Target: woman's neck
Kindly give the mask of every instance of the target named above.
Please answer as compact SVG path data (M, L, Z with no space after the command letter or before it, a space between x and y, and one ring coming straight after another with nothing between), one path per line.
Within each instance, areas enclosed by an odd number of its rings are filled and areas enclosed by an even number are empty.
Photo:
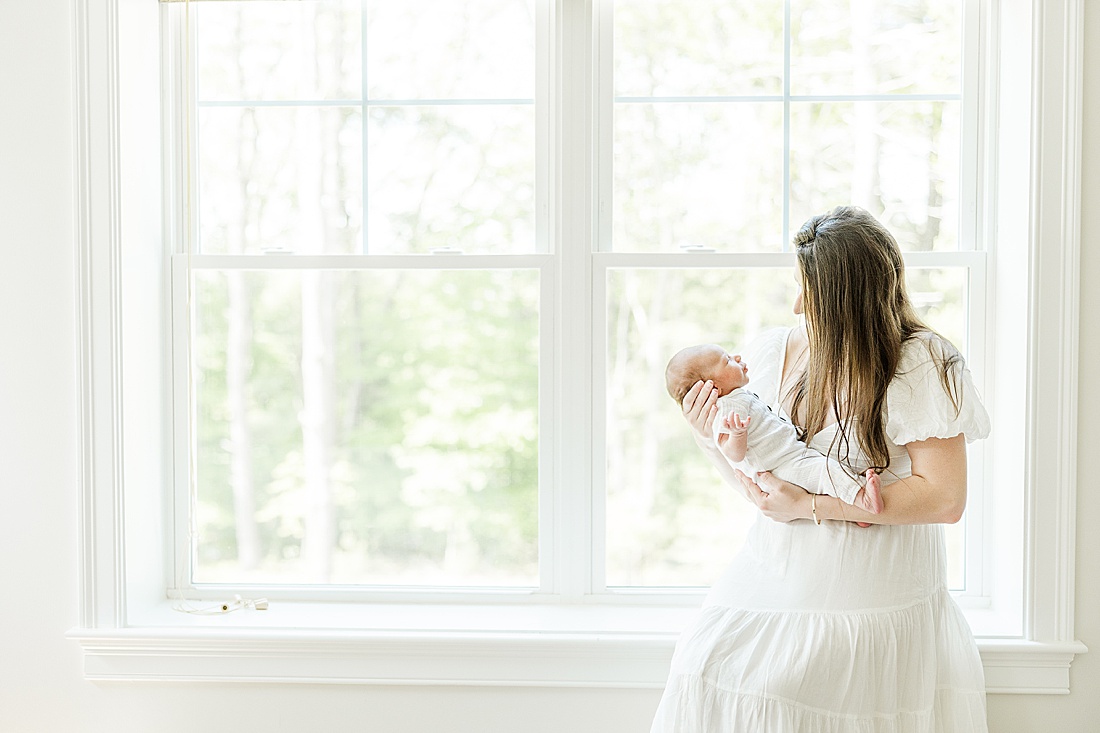
M779 399L784 411L796 425L801 425L804 414L796 415L792 413L793 404L794 388L800 378L805 371L808 360L809 350L808 337L803 323L792 329L787 342L779 388ZM804 413L805 403L800 406L799 413Z

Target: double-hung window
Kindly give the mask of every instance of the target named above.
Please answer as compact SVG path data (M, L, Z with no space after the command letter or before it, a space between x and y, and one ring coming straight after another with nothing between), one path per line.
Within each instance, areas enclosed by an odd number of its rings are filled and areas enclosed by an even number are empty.
M1056 12L1037 3L966 0L771 2L716 0L162 0L159 15L123 0L118 28L160 26L161 81L124 60L151 46L108 33L104 59L86 12L77 16L76 59L104 77L107 156L122 163L102 168L89 143L100 128L79 126L76 148L89 182L99 170L115 198L78 200L78 223L106 210L112 254L104 260L82 238L86 426L84 641L91 675L176 677L197 674L185 659L235 659L218 677L660 685L675 634L741 542L757 512L721 481L696 448L662 381L665 362L679 347L710 340L735 351L767 328L795 324L793 235L806 218L845 203L866 207L895 234L905 254L910 292L923 318L963 350L995 421L992 440L970 447L970 502L964 521L948 527L949 581L979 636L1020 640L1000 658L1008 668L1037 641L1063 665L1049 678L1047 659L994 685L1056 689L1074 651L1064 606L1041 607L1034 564L1048 535L1065 545L1064 514L1028 502L1041 463L1067 461L1044 448L1058 405L1036 396L1072 394L1075 374L1037 381L1044 354L1074 355L1073 313L1053 307L1058 283L1037 279L1041 233L1072 219L1076 200L1052 197L1061 160L1039 154L1074 126L1039 125L1045 119L1075 119L1076 107L1006 83L1028 75L1012 41L1077 26L1072 8L1041 25L1027 14ZM162 117L160 181L133 164L149 137L122 135L134 113L119 98ZM148 197L140 182L162 189L163 244L132 252L137 208L114 203ZM1019 384L994 366L1012 352L1022 322L1029 331L1029 418L1015 421ZM135 450L144 425L163 438L164 452ZM444 666L430 664L411 632L438 646ZM1072 235L1053 261L1069 272L1076 252ZM454 661L486 655L496 661L473 672ZM269 675L254 665L266 655L289 665ZM217 607L237 595L246 611L220 616ZM93 419L98 404L114 415L114 433ZM77 94L77 104L97 111L101 96ZM101 296L96 272L116 273ZM562 666L573 651L591 664ZM78 92L100 83L77 75ZM1073 565L1057 552L1062 579ZM269 611L246 608L263 595Z
M594 260L596 353L607 361L593 378L607 421L595 437L606 458L597 493L606 526L606 583L611 586L705 586L738 547L757 510L715 479L662 388L664 364L678 348L709 341L735 351L766 328L793 324L794 261L789 241L804 220L839 205L856 204L870 210L894 233L906 255L908 284L921 316L963 350L979 376L983 365L985 254L976 235L974 188L977 122L972 80L978 73L965 54L976 46L977 26L966 17L967 2L857 3L648 2L628 0L602 4L599 28L599 231ZM980 588L980 541L967 548L965 537L980 526L980 473L976 474L967 522L951 528L951 585L962 593ZM981 452L975 451L971 463L981 466Z
M839 204L863 205L889 224L910 256L909 282L922 315L966 352L981 375L985 262L974 232L975 119L965 87L964 2L857 4L603 1L593 25L591 137L550 133L550 110L576 104L549 65L550 7L534 0L387 3L332 0L325 2L208 2L175 13L181 73L189 79L173 174L182 196L175 266L176 362L178 438L177 514L182 591L203 596L259 584L270 594L309 594L309 587L337 586L351 593L385 588L496 589L553 598L661 591L705 586L737 548L755 511L713 476L663 390L663 366L671 352L690 343L713 340L735 349L764 328L793 323L791 233L809 216ZM594 471L568 478L552 468L585 460L557 436L586 435ZM967 589L965 529L952 528L952 583ZM560 528L575 522L588 529L585 555L566 552ZM552 170L592 197L551 197ZM561 162L576 153L593 159L591 182ZM566 221L591 217L595 236L565 237ZM566 369L576 332L590 337ZM588 261L583 269L561 267L570 256Z

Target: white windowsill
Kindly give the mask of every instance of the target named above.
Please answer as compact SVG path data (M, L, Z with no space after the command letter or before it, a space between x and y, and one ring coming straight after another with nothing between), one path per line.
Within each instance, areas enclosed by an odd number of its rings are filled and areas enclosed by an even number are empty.
M176 612L168 602L150 610L139 625L118 629L73 629L67 636L81 643L85 657L85 677L96 681L231 681L354 684L662 688L676 639L696 610L682 607L564 606L505 606L381 604L320 604L279 602L266 611L244 610L217 616L197 616ZM1044 643L1013 639L978 639L989 693L1068 694L1069 668L1074 656L1087 650L1082 643Z

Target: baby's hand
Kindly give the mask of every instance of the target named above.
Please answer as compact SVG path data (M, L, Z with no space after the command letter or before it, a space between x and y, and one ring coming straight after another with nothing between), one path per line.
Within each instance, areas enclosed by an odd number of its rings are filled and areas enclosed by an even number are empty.
M747 448L747 432L751 417L744 420L736 413L732 413L722 419L721 428L717 436L717 444L720 451L733 463L738 463L744 460Z
M724 424L731 434L738 436L746 434L751 420L751 416L744 419L743 421L738 413L734 412L727 416L724 420Z

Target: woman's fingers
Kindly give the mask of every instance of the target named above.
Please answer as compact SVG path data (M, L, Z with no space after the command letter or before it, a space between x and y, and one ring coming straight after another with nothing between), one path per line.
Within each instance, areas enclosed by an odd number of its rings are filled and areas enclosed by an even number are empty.
M769 472L759 472L756 477L756 482L765 492L770 493L774 488L778 486L781 481Z
M715 404L717 399L717 391L714 387L712 381L708 380L705 383L701 381L695 383L686 394L682 402L683 413L688 414L692 412L705 410L709 404Z
M737 468L736 473L743 487L755 503L760 506L767 495L754 481L740 470Z
M704 410L710 411L711 408L716 406L718 395L718 391L710 380L708 380L703 387L705 397L704 406Z
M767 499L766 505L761 507L764 514L775 521L787 522L807 516L810 509L809 494L801 487L781 479L767 472L758 473L756 479L762 491L766 493Z
M683 415L693 429L697 439L709 442L712 438L711 428L718 411L716 403L719 391L713 387L713 382L709 381L703 382L698 382L690 388L686 394L682 403Z
M695 403L700 393L702 392L704 384L702 381L698 381L691 387L685 395L682 402L682 409L685 415L689 413L694 409Z

